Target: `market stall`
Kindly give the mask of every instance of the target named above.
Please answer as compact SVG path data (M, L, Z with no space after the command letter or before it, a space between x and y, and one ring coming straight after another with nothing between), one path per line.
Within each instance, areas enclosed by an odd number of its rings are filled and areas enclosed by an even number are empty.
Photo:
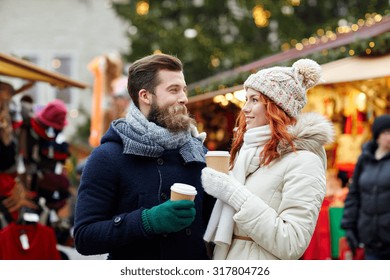
M351 57L335 61L322 65L323 73L323 81L308 92L308 103L303 111L316 111L328 117L334 123L336 130L336 140L335 145L328 154L329 168L334 168L345 171L350 176L353 170L354 164L361 151L361 145L371 137L370 131L371 125L375 117L389 112L390 88L390 54L377 57Z
M65 76L58 73L46 70L31 63L27 61L4 53L0 53L0 76L2 75L12 77L33 81L37 81L49 83L50 85L55 86L60 88L71 87L75 87L84 89L88 87L88 85L71 79Z
M61 132L67 124L67 110L66 105L61 99L55 99L36 112L33 108L33 98L27 94L19 98L14 98L18 93L26 90L36 82L44 82L60 89L69 87L88 88L86 84L78 82L58 73L46 70L21 59L0 52L0 198L2 206L0 210L0 259L62 259L56 245L66 245L71 239L71 225L68 219L71 209L70 198L73 193L68 171L67 164L71 154L69 146ZM28 81L21 87L16 89L12 84L2 81L3 76L20 79Z

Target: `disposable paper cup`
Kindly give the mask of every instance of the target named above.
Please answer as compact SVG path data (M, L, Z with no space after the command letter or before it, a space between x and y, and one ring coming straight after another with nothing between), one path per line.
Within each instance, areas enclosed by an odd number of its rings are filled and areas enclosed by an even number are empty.
M228 174L229 170L229 164L230 156L229 152L225 151L208 151L206 155L206 162L207 166L221 172Z
M197 193L196 188L190 185L181 183L176 183L171 186L171 195L170 199L173 201L178 200L194 200Z

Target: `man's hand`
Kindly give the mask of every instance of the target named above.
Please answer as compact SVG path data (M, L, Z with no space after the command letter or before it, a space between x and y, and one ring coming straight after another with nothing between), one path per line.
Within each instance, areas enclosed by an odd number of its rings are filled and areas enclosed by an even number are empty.
M183 200L173 201L169 200L159 205L155 206L150 209L143 210L142 215L142 221L146 232L155 234L177 232L191 225L195 218L196 211L194 202L189 200Z

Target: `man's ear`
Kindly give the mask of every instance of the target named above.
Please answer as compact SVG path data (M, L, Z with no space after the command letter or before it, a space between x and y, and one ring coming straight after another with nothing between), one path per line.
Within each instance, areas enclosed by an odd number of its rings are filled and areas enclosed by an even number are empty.
M138 94L139 96L139 101L140 101L145 104L150 105L151 103L151 97L149 93L146 89L141 89Z

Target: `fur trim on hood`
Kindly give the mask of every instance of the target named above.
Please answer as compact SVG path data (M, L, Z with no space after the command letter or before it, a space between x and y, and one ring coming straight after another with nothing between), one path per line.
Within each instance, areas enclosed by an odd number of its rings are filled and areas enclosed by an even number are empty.
M324 164L326 169L326 155L323 146L332 143L334 140L335 134L333 124L323 116L317 113L305 113L298 116L296 125L290 127L289 131L295 138L293 142L295 146L296 150L305 150L310 151L316 154L320 157ZM293 151L291 146L284 142L280 142L278 148L278 152L282 155Z

